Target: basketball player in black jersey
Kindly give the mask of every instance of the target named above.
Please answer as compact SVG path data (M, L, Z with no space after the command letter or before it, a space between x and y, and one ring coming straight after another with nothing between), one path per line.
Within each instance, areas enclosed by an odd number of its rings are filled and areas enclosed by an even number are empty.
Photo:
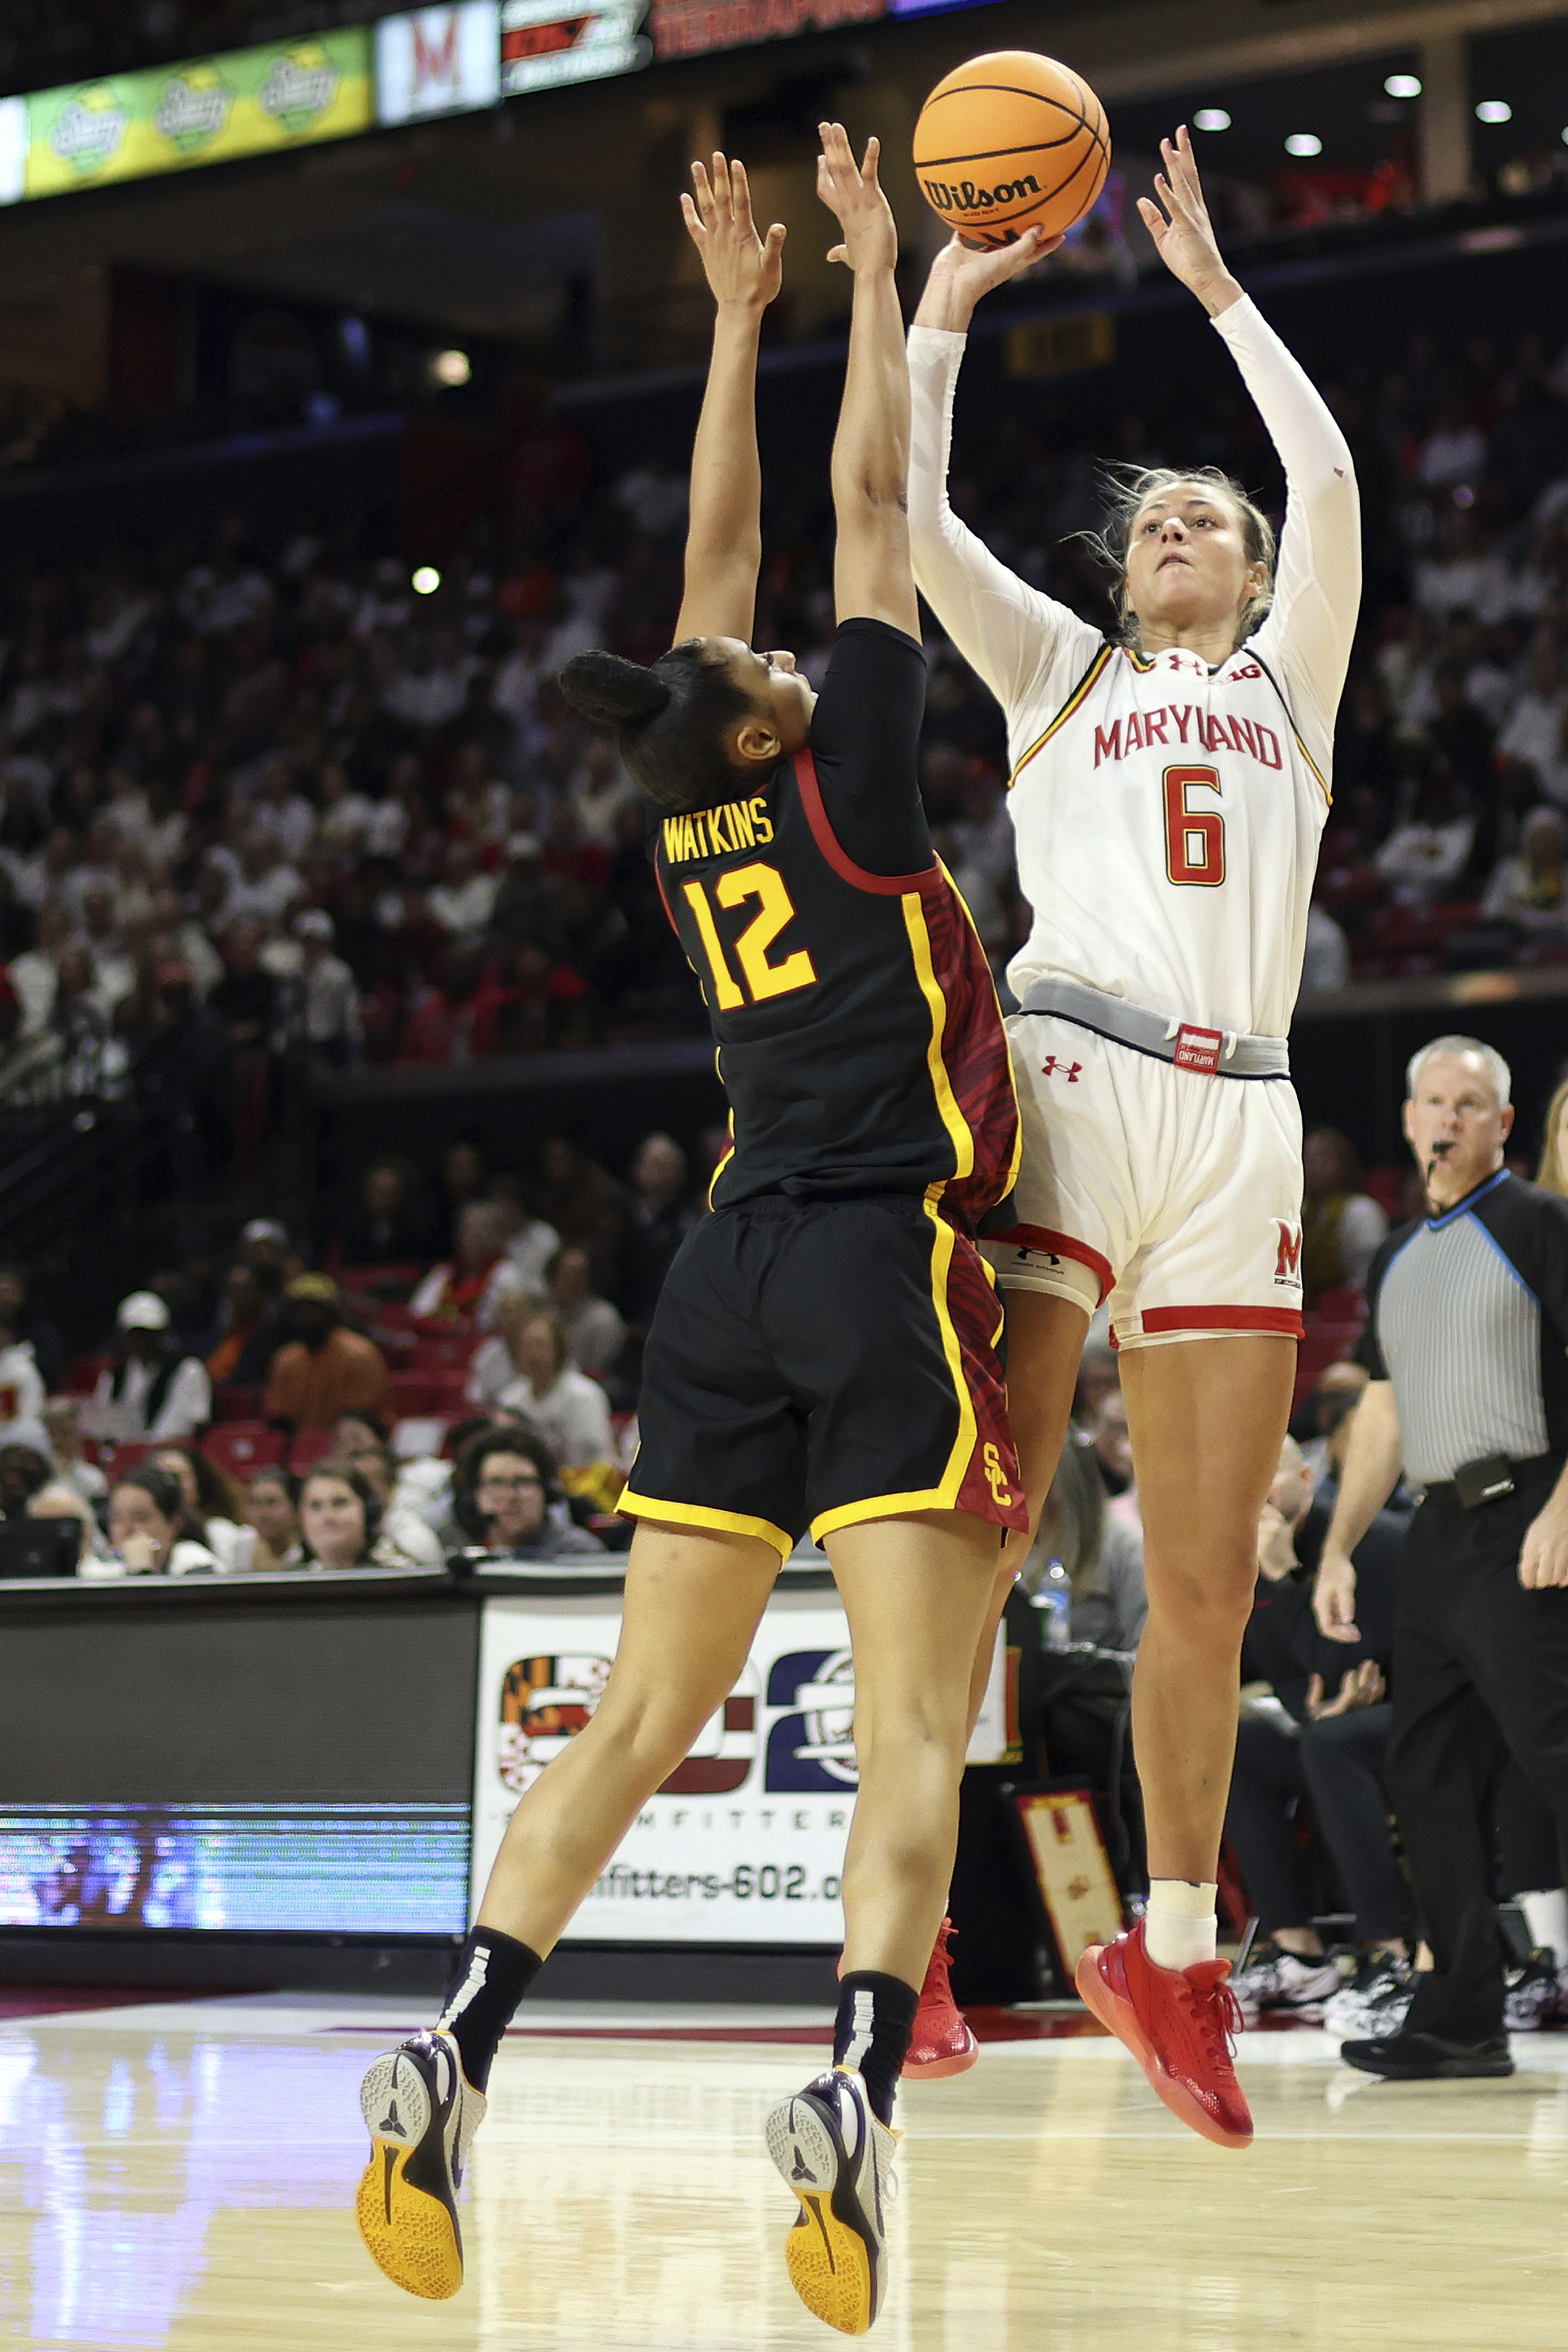
M646 1350L639 1454L621 1507L636 1517L619 1652L597 1713L518 1804L437 2026L374 2064L363 2088L374 2153L358 2200L362 2234L384 2272L416 2294L449 2295L462 2280L455 2197L498 2042L520 1998L647 1800L672 1772L739 1677L782 1559L808 1525L826 1544L852 1632L860 1788L843 1874L846 1938L834 2067L773 2113L767 2145L801 2205L786 2245L792 2279L809 2308L846 2333L869 2326L881 2296L890 2109L952 1864L972 1671L1005 1530L1026 1525L996 1349L1002 1317L973 1231L1013 1181L1017 1123L1007 1052L991 979L969 916L931 850L915 781L924 679L904 503L910 416L890 214L878 184L876 142L858 168L841 127L825 124L818 191L838 219L855 289L847 373L832 466L838 633L819 696L787 656L750 648L762 540L753 384L761 315L779 290L784 229L755 234L743 168L717 155L682 205L718 307L712 360L694 456L685 591L674 648L647 669L602 653L569 663L562 685L577 708L616 729L631 772L657 806L658 882L707 998L733 1122L710 1216L688 1238L667 1282Z

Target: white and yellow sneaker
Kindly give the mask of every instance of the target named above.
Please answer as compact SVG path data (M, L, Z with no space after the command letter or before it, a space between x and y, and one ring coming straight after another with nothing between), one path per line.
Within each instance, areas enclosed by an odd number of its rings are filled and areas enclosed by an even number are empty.
M786 2240L786 2265L796 2294L816 2316L844 2334L865 2334L875 2321L883 2298L886 2269L886 2207L894 2191L895 2135L875 2116L859 2073L837 2066L773 2109L766 2125L767 2149L782 2177L799 2200L801 2211Z
M473 2136L486 2111L486 2100L464 2078L456 2043L450 2034L435 2031L415 2036L373 2063L362 2082L361 2106L374 2147L358 2191L356 2212L360 2232L373 2259L393 2283L422 2299L446 2299L457 2294L463 2282L463 2252L457 2207Z

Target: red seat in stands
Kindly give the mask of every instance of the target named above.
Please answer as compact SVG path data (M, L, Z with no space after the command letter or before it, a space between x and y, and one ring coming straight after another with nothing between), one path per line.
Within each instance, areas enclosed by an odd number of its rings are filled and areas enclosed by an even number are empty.
M393 1419L418 1417L440 1412L445 1408L437 1400L437 1381L441 1376L416 1370L392 1372L389 1379L390 1408Z
M478 1333L433 1332L426 1323L418 1328L405 1367L409 1371L434 1372L455 1368L466 1368L484 1336Z
M413 1262L354 1266L342 1269L336 1276L342 1291L369 1293L390 1300L400 1293L405 1298L416 1287L427 1269L424 1262Z
M260 1469L278 1465L284 1460L285 1436L259 1420L217 1422L207 1431L201 1442L201 1452L232 1478L244 1481Z
M163 1449L163 1441L125 1441L101 1448L99 1464L111 1485L127 1472L143 1464Z
M214 1419L218 1424L258 1421L262 1419L263 1391L258 1387L237 1386L218 1386L214 1392Z
M1402 1216L1404 1192L1411 1171L1409 1162L1381 1166L1366 1171L1363 1180L1363 1190L1379 1204L1391 1220L1398 1222Z
M302 1477L320 1462L332 1454L334 1446L334 1439L331 1431L300 1431L295 1435L289 1454L289 1467L297 1476Z
M1361 1335L1360 1324L1320 1324L1309 1328L1299 1349L1292 1411L1310 1391L1322 1373L1331 1364L1348 1359Z

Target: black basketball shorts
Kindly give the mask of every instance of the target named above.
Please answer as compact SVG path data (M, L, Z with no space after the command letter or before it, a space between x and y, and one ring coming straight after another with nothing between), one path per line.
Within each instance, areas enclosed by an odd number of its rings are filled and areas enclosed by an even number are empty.
M638 1454L619 1507L635 1517L760 1537L786 1556L807 1526L817 1539L848 1525L923 1510L963 1509L1007 1529L1025 1529L1027 1516L1007 1411L1001 1355L1002 1307L980 1251L920 1197L802 1202L772 1194L718 1211L689 1234L669 1271L645 1350Z

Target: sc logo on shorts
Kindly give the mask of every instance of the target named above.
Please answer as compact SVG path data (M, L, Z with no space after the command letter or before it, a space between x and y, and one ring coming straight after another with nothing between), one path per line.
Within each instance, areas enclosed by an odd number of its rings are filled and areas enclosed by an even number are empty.
M767 1705L793 1709L773 1723L768 1735L764 1786L768 1792L841 1793L858 1787L858 1775L853 1742L855 1692L852 1654L847 1648L833 1651L816 1650L787 1654L774 1661L768 1678Z

